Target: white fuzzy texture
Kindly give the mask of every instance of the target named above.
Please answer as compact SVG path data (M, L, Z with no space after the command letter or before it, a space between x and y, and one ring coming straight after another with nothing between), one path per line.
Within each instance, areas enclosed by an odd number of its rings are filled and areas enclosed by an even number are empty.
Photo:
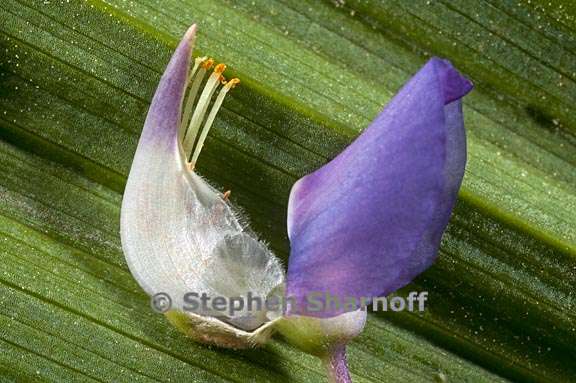
M264 299L277 287L284 283L284 272L278 260L263 243L246 231L231 207L218 192L199 176L185 166L185 159L179 142L172 151L141 139L131 169L124 194L121 213L121 236L124 253L131 272L142 288L150 295L165 293L172 297L172 309L182 309L184 295L189 292L204 293L211 297L221 296L228 297L244 296L249 292ZM253 330L267 321L266 312L238 312L233 317L209 310L195 314L215 316L244 330Z

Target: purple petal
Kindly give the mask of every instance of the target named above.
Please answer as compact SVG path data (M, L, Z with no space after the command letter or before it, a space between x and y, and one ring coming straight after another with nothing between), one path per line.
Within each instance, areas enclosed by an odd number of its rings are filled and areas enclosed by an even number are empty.
M351 309L330 308L317 312L306 311L306 297L313 293L329 294L340 299L384 296L404 286L433 263L463 177L466 159L466 145L460 98L472 89L472 84L445 60L432 58L400 91L374 121L352 144L326 165L301 179L293 186L289 200L288 227L291 249L288 272L287 294L299 304L288 312L320 317L332 316Z
M140 140L139 145L153 144L157 145L168 146L169 149L173 150L178 141L178 131L180 124L182 102L185 92L193 45L195 37L196 25L194 24L187 31L172 56L170 61L163 74L151 103Z
M180 280L174 276L173 268L163 266L172 253L183 252L175 246L184 246L178 235L178 227L187 227L181 222L187 222L187 213L190 209L186 202L186 191L191 188L184 184L183 169L185 165L180 150L178 137L181 104L184 93L196 27L192 25L186 33L174 53L159 83L151 104L132 164L124 192L121 213L121 237L123 250L131 273L146 292L151 295L161 292L173 292L166 285L170 283L177 284Z
M130 271L141 287L152 297L161 293L159 302L167 303L171 321L198 341L228 347L247 347L263 343L271 335L272 323L267 316L268 306L246 311L240 308L234 312L220 312L209 307L199 307L188 313L183 313L188 302L184 299L188 293L205 294L210 297L241 297L249 293L255 298L269 297L271 291L284 284L284 271L276 258L265 245L249 232L225 197L191 169L181 143L183 132L181 121L182 99L190 79L188 71L195 29L194 25L188 31L174 53L161 79L150 107L143 132L136 151L123 196L120 231L123 251ZM240 80L232 79L220 88L206 121L214 118L215 112L227 91ZM208 91L199 97L209 101L208 93L212 93L220 82L224 65L220 63L206 81L211 83ZM193 109L201 103L194 104L194 92L191 88L190 105ZM202 80L205 74L203 70L195 79ZM204 125L202 134L207 133L208 126Z

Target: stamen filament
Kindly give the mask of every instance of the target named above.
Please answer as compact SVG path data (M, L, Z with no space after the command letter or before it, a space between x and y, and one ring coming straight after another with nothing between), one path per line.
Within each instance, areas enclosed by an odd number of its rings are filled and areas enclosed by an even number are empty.
M225 97L229 90L236 86L240 81L236 78L232 79L223 86L218 95L202 129L201 134L195 147L195 149L191 160L191 164L194 165L196 162L203 147L205 140L217 114L222 104Z
M239 83L240 79L234 78L227 82L222 73L226 70L226 65L222 64L216 65L213 72L208 78L198 99L199 90L203 82L206 73L213 65L214 61L205 57L195 59L194 65L190 72L187 82L189 89L183 110L181 120L179 136L182 143L182 148L186 156L188 168L192 171L199 156L211 127L227 93ZM204 119L213 96L221 83L223 85L213 103L206 119Z
M194 76L196 72L202 63L208 59L208 58L204 56L205 57L199 57L195 59L194 65L189 75L188 82L189 83Z
M189 153L192 149L198 133L201 124L212 97L215 91L222 79L222 73L225 69L225 64L218 64L208 79L203 91L200 96L198 103L191 118L188 129L184 137L183 145L184 153Z
M185 137L186 129L188 125L194 104L196 100L198 91L203 80L207 70L213 65L213 60L206 57L200 57L195 59L195 62L188 79L187 84L191 84L186 101L181 121L180 133L180 137Z

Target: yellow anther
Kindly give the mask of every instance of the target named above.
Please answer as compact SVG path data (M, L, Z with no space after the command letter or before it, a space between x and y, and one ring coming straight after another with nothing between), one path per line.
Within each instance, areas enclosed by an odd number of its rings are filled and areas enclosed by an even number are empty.
M227 88L231 89L238 85L240 82L241 81L237 78L232 78L232 79L228 81L225 85Z
M201 64L203 68L207 70L211 68L214 64L214 60L211 58L210 58L206 60Z
M226 65L222 63L221 63L215 66L214 73L221 74L225 71L226 67Z

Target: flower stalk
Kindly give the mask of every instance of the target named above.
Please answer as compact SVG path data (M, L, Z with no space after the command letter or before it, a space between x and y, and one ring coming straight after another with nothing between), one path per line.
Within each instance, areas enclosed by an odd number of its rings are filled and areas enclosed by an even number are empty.
M348 369L346 357L346 350L345 345L337 345L332 351L329 355L322 359L324 365L326 369L328 378L330 383L352 383Z

